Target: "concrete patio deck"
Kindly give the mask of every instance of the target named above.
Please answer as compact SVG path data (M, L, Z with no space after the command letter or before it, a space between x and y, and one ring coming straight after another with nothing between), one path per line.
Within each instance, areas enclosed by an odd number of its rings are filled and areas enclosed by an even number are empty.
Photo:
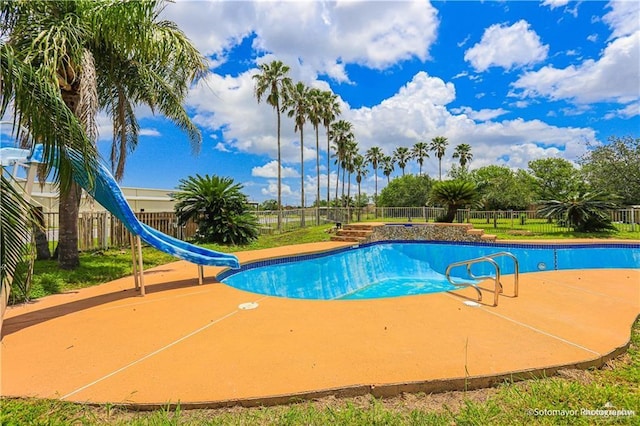
M30 396L82 402L130 404L142 409L180 403L182 408L239 405L268 405L328 395L346 396L370 393L376 396L388 396L407 391L433 392L486 386L506 380L552 374L560 368L599 366L625 349L629 342L631 325L640 313L640 269L555 271L521 274L519 298L501 296L499 306L493 308L491 293L485 293L485 305L473 308L462 303L476 296L471 290L387 299L328 301L296 300L246 293L216 282L212 277L221 269L205 267L205 285L197 286L197 266L184 262L176 262L144 271L148 295L138 297L131 277L9 308L2 329L0 394L4 396ZM288 254L328 250L346 245L342 243L317 243L237 254L242 262ZM258 308L246 311L238 307L245 302L258 302ZM505 294L511 294L510 280L507 276Z

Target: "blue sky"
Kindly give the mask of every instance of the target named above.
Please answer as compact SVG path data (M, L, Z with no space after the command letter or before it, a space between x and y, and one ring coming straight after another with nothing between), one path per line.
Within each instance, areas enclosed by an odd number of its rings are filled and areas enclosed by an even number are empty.
M203 140L198 156L193 154L186 136L168 122L142 107L139 111L142 134L138 148L130 155L122 185L172 189L184 178L197 173L229 176L244 185L244 191L255 201L276 198L276 117L271 107L255 100L253 80L258 64L277 59L291 66L291 79L338 94L342 107L341 118L352 122L361 153L376 145L389 154L398 146L409 146L441 135L451 142L443 162L443 174L456 162L450 157L456 144L466 143L472 146L471 169L493 164L525 169L530 160L558 156L573 161L585 153L587 145L603 144L611 135L640 137L640 15L638 1L568 1L424 1L258 2L228 1L178 1L167 6L162 16L176 22L210 60L209 75L192 88L186 104L190 115L202 130ZM283 169L283 203L300 204L300 178L299 135L294 133L292 120L284 117L282 141ZM315 141L310 124L305 127L305 185L308 205L315 199ZM101 115L99 148L107 157L112 133L107 119ZM437 159L426 159L423 171L437 177ZM372 172L363 183L363 191L373 195L374 179ZM326 164L325 135L321 130L321 164ZM418 173L417 163L411 162L406 171ZM321 183L325 186L327 168L321 168ZM380 189L387 179L379 178Z

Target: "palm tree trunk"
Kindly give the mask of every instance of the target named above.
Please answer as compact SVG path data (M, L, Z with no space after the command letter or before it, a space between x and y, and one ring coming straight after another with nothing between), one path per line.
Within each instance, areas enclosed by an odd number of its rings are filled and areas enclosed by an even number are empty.
M344 169L343 167L342 178L342 182L341 195L341 199L343 200L342 204L344 208L345 185L346 171L345 167Z
M444 221L447 223L453 223L454 220L456 216L458 210L457 206L450 205L447 208Z
M280 109L279 105L276 106L277 116L277 165L278 169L277 174L277 202L278 206L277 215L277 228L279 232L282 228L282 208L281 185L281 145L280 141L281 131L281 124Z
M303 129L301 126L300 131L301 136L300 140L301 166L301 205L302 209L301 222L301 226L304 227L305 225L305 204L304 181L304 136Z
M41 207L33 207L32 210L32 214L37 221L37 225L34 230L34 234L36 249L36 260L47 260L51 258L51 253L49 247L47 236L45 230L45 226L44 215Z
M59 267L66 270L74 269L79 266L78 233L78 224L79 210L81 198L81 187L72 181L67 194L60 194L59 205L59 228L58 243L56 251ZM73 114L79 118L80 92L79 83L75 83L69 91L61 89L61 95L64 102Z
M361 208L360 204L361 196L361 180L358 180L358 197L356 205L357 211L357 221L359 222L361 219Z
M374 217L377 218L377 203L378 191L377 176L378 178L377 169L378 171L377 164L375 167L374 165L375 184L375 188L374 207Z
M337 170L337 176L335 190L335 195L334 202L336 202L336 206L337 206L338 194L338 190L340 179L340 167L338 167Z
M377 207L378 188L377 180L378 174L377 172L378 168L376 167L374 167L375 181L375 193L374 206Z
M318 126L315 127L316 145L316 174L317 178L316 179L317 183L316 204L316 225L320 225L320 179L319 175L320 171L319 142Z
M59 204L59 241L57 247L58 264L61 269L68 270L74 269L79 266L78 235L78 225L79 209L81 198L81 187L74 182L71 185L67 194L61 194Z
M347 208L348 222L351 222L351 218L350 201L350 197L351 177L351 172L349 172L348 177L347 192L347 196L346 200Z
M330 144L329 129L330 128L326 127L327 135L327 207L331 206L330 205Z

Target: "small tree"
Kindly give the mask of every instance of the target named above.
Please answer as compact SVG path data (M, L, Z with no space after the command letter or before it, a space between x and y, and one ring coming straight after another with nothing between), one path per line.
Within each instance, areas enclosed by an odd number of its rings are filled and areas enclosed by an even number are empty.
M546 200L539 203L538 213L547 218L557 218L564 221L570 227L579 232L590 232L604 230L612 230L616 228L612 225L608 211L616 207L615 197L601 192L575 193L562 200Z
M457 210L468 205L476 205L478 201L479 195L477 188L472 182L455 180L437 182L433 186L431 192L431 200L435 203L445 205L446 209L445 216L437 220L443 222L452 223L456 216Z
M210 242L226 244L245 244L257 238L258 234L258 226L256 217L248 211L247 198L241 191L242 185L233 183L233 179L207 175L203 176L197 175L180 181L178 188L181 191L175 194L176 201L175 209L179 224L183 225L190 219L194 220L198 226L195 240L202 242Z
M278 209L278 205L277 200L269 199L270 200L266 200L259 205L259 209L265 211L274 211Z
M634 138L630 136L620 138L616 137L610 137L607 144L595 147L589 146L591 150L584 156L579 161L582 166L582 171L589 185L601 192L617 194L622 197L621 203L627 205L640 204L640 138Z
M393 179L381 192L379 198L379 206L390 207L420 207L425 206L429 198L430 191L432 186L432 180L428 175L417 176L410 174Z

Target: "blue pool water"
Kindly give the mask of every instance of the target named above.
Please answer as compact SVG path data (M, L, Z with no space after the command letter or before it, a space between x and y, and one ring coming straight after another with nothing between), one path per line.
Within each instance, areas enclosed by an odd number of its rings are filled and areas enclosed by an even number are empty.
M308 299L358 299L391 297L439 292L455 289L444 276L447 266L453 262L470 259L500 252L509 252L517 257L521 273L549 270L602 268L640 268L640 244L598 245L537 245L412 242L374 243L329 253L298 256L284 259L268 260L242 266L241 270L229 270L217 277L224 283L239 289L261 294L284 297ZM502 274L514 273L513 261L505 256L494 259L500 267ZM466 274L466 267L452 269L451 276L458 282L473 282ZM475 275L493 275L493 268L485 263L474 265L471 272Z

